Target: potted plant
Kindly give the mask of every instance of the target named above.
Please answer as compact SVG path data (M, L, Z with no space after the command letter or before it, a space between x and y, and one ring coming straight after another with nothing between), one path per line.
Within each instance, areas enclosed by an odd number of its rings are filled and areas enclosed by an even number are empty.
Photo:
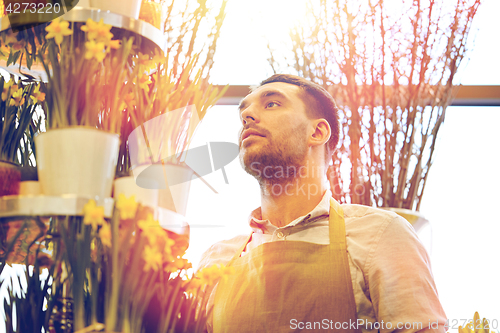
M124 193L129 195L133 193L144 193L144 189L138 189L139 186L146 187L144 196L160 191L160 206L184 214L189 190L189 182L184 182L178 186L173 186L172 178L190 179L193 174L192 170L182 163L183 154L187 149L196 128L205 115L208 109L224 94L226 89L219 90L210 85L203 87L207 83L201 76L201 70L195 75L192 60L183 67L182 75L175 80L171 69L167 68L166 58L160 58L158 62L153 64L155 71L150 77L143 72L151 66L146 57L141 65L141 55L134 67L138 81L149 82L151 84L132 83L135 88L135 94L128 99L130 120L127 130L134 129L127 133L128 141L126 153L134 177L116 179L115 184L115 193ZM144 172L149 173L148 186L144 185L146 181L140 181L138 177L146 177Z
M149 153L129 156L130 140L121 144L117 168L117 175L126 176L133 174L133 178L121 177L115 181L115 193L136 194L138 201L144 204L157 205L185 215L190 182L170 186L163 182L170 177L187 179L191 177L192 171L181 163L182 156L173 156L186 150L196 127L203 118L208 108L212 106L225 91L217 91L209 83L209 77L220 29L223 22L226 2L209 6L205 1L193 2L186 6L185 2L173 1L167 5L164 1L145 5L149 1L143 1L146 18L154 15L157 22L160 8L168 8L164 20L161 24L168 40L166 53L152 56L138 54L134 64L134 77L138 77L137 84L131 84L134 93L128 95L124 102L127 107L123 118L121 138L133 138L132 146L143 152L149 152L147 145L136 147L137 142L145 143L141 130L146 123L150 126L155 122L160 126L156 141L164 143L161 148L159 144L153 147L154 158L149 157ZM159 171L163 186L146 189L138 187L136 183L137 177L146 167L155 168ZM198 29L200 25L208 25L210 33L204 36ZM200 37L204 39L205 43L194 43Z
M152 209L139 204L132 198L121 196L116 199L112 217L108 220L104 218L104 209L91 200L85 206L83 216L67 217L61 216L52 218L49 236L37 244L33 243L30 247L40 248L35 256L25 262L25 276L21 277L26 286L20 294L14 292L12 283L8 288L8 305L5 309L7 332L13 332L13 318L17 317L17 327L30 327L30 331L57 331L71 327L73 331L84 330L90 332L103 329L107 332L203 332L208 314L202 311L208 301L203 292L204 288L218 279L232 273L232 269L221 266L214 266L204 269L193 275L190 265L183 257L188 242L163 229L151 215ZM51 251L52 255L48 258L40 253L42 249ZM44 279L39 278L43 266L48 268ZM32 319L26 323L21 321L28 316ZM14 304L18 312L14 316ZM31 270L28 265L35 265Z
M444 121L446 108L452 100L457 79L456 73L467 49L466 44L472 21L479 5L480 0L458 0L451 3L431 1L428 6L422 6L419 1L404 1L396 6L383 1L370 5L354 5L345 0L328 2L323 1L317 6L311 4L307 22L291 31L294 59L288 63L298 74L315 82L327 89L338 103L341 120L341 145L334 156L328 172L333 196L341 202L419 211L430 168L432 164L438 133ZM279 59L276 52L270 61L274 69L278 70Z
M5 76L0 76L0 90L2 94L0 102L0 196L7 195L14 195L19 194L21 175L21 166L28 166L30 163L30 154L31 148L29 144L32 137L34 117L36 109L44 100L44 93L40 92L40 86L29 82L25 82L10 75L6 81Z
M89 19L85 24L69 22L56 18L50 24L35 26L31 31L35 37L43 40L37 51L37 60L43 65L48 81L44 88L46 95L46 124L47 132L36 136L38 174L42 193L46 195L72 194L90 197L110 197L118 153L120 128L122 119L120 106L129 86L123 84L127 81L128 65L132 49L132 39L114 40L109 25Z

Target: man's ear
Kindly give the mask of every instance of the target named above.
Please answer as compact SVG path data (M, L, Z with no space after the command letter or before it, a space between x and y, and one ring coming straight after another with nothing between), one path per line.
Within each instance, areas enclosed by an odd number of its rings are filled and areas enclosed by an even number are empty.
M309 138L309 144L312 146L317 146L326 144L330 138L331 134L331 128L329 124L325 119L321 118L313 121L312 120L313 131Z

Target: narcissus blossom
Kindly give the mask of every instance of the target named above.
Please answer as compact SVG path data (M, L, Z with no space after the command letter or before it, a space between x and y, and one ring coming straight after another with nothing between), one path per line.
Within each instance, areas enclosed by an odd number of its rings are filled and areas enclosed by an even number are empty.
M88 40L94 40L97 42L101 42L105 44L109 43L113 37L113 35L110 31L112 26L108 24L104 24L102 17L98 23L89 18L86 23L86 24L81 27L81 31L87 32L87 36Z
M153 83L152 82L150 79L150 76L146 74L142 74L139 78L138 83L139 87L146 91L144 92L149 92L149 84Z
M9 105L11 105L20 106L20 105L24 104L25 99L23 95L23 90L21 89L17 89L12 93L11 98Z
M45 93L39 91L40 86L38 85L36 85L31 94L31 98L35 104L39 102L44 102L45 100Z
M4 83L2 95L1 97L3 101L6 101L8 97L9 93L9 87L11 90L11 94L17 91L18 90L18 86L13 84L15 82L12 80L9 81Z
M93 58L94 58L99 62L103 61L104 57L106 56L105 49L105 44L101 42L96 43L93 39L90 41L85 43L86 51L85 55L85 59L89 60Z
M152 269L157 272L162 264L162 257L161 253L157 251L154 247L147 245L146 244L143 254L143 258L145 262L145 265L143 269L146 273L147 272Z
M120 211L120 215L121 219L131 219L135 217L138 205L137 201L135 200L135 196L132 196L128 198L123 194L119 194L117 200L116 204L116 208Z
M134 98L134 93L130 93L126 95L125 95L124 99L121 104L119 109L122 110L126 108L132 110L136 105Z
M149 213L146 220L140 220L137 225L141 229L143 233L148 239L149 244L152 246L156 245L156 242L159 236L160 237L164 235L164 234L163 230L159 230L161 227L158 221L154 220L153 215Z
M65 21L61 21L60 18L55 18L50 25L45 28L45 30L49 33L46 35L46 39L49 39L54 38L57 44L59 45L62 43L64 36L72 35L73 31L67 27L69 27L69 22Z
M100 229L99 232L99 236L101 241L104 246L111 247L112 243L111 240L112 236L110 224L108 223L104 223Z
M92 225L92 229L96 231L97 231L98 227L99 226L103 224L105 222L104 217L104 207L102 206L97 206L95 200L91 199L84 207L83 209L84 217L84 224L88 225Z

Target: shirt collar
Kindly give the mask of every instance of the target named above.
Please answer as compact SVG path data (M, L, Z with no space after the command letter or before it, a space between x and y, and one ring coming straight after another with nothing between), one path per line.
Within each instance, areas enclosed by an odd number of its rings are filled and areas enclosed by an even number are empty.
M332 196L331 190L326 190L320 202L309 214L299 217L291 222L283 228L292 227L298 224L304 223L309 220L313 219L322 215L329 215L330 203L330 199ZM272 233L278 228L272 224L271 224L269 220L262 220L261 206L252 211L248 218L248 222L253 231L257 233Z

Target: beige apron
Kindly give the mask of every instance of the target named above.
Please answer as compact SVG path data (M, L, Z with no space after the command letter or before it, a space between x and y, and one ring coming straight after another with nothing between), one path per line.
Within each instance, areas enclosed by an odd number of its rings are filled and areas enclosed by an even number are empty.
M299 241L281 241L265 243L249 251L245 256L240 256L251 236L239 250L229 264L235 268L235 274L230 275L227 281L221 280L216 290L212 321L213 332L292 332L313 327L314 331L337 332L362 332L353 328L350 323L356 322L356 309L347 255L345 227L343 211L338 202L331 198L329 218L329 229L330 245L322 245Z

